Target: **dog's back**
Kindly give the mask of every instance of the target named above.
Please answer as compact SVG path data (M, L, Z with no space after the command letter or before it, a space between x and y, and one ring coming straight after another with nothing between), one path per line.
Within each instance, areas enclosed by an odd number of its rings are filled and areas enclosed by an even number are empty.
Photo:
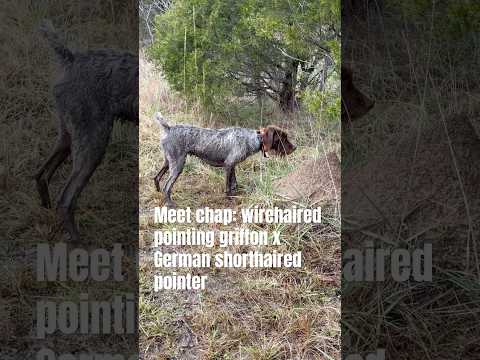
M227 158L231 158L233 161L238 162L243 160L250 155L258 151L260 146L260 142L256 130L234 127L218 129L204 128L186 125L180 125L170 126L162 116L158 112L155 116L156 121L164 128L164 134L162 140L162 146L167 153L182 153L176 155L189 154L194 155L214 166L223 166Z
M65 111L69 112L75 107L97 111L101 111L113 117L134 121L138 121L138 82L139 78L138 65L138 57L130 53L126 52L108 49L93 50L81 52L73 52L63 43L50 21L44 21L40 27L41 32L55 51L57 61L63 68L63 77L58 79L54 91L57 101L60 106L66 107Z

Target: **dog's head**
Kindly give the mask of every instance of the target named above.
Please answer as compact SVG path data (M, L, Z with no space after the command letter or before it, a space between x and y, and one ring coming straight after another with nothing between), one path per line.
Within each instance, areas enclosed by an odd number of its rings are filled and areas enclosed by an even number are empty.
M356 87L353 83L353 78L351 70L343 66L341 70L342 104L342 114L341 112L342 121L352 121L363 116L371 110L376 102L370 99L359 90Z
M265 128L260 128L260 133L262 137L262 152L271 154L283 156L291 154L297 147L291 143L288 138L288 134L283 130L275 126L270 125Z

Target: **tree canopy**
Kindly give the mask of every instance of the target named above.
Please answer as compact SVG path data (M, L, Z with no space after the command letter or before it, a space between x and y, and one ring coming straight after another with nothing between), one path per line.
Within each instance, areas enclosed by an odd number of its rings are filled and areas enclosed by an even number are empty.
M208 105L219 105L232 96L270 97L285 111L293 111L299 104L299 95L310 89L321 89L327 76L339 61L340 45L340 0L310 0L298 1L276 0L181 0L174 2L166 12L156 17L154 42L150 50L150 56L160 64L168 80L175 89Z

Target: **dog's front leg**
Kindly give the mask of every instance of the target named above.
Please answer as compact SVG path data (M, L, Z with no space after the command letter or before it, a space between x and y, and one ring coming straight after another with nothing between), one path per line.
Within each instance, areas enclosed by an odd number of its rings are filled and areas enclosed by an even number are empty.
M235 169L233 166L230 176L230 186L231 190L233 193L236 192L237 188L237 183L235 171Z
M227 166L226 168L225 166L226 186L226 192L227 196L233 196L235 191L236 185L235 170L234 166Z

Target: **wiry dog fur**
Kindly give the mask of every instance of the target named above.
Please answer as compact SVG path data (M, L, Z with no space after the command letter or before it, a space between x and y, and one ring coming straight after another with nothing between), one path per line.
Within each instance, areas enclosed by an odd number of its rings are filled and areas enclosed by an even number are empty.
M288 155L294 151L295 147L288 139L287 133L281 129L271 126L257 130L235 127L220 129L211 129L182 125L170 126L158 112L154 117L164 130L164 135L161 142L165 157L164 164L154 180L157 191L161 191L160 182L163 176L169 171L169 176L162 189L168 206L174 207L175 205L171 199L172 188L183 169L187 155L195 155L210 165L224 168L226 175L226 192L229 196L233 194L237 186L235 171L235 166L250 156L260 151L281 155Z
M74 210L77 199L93 173L102 160L111 134L114 119L124 119L138 123L138 57L129 53L106 49L74 53L64 44L50 22L44 22L40 29L55 52L57 60L63 71L63 75L56 83L53 90L59 121L58 139L53 151L48 159L35 175L37 186L43 206L50 207L51 203L48 188L48 184L57 168L71 155L73 160L73 169L58 201L57 212L73 241L79 241L79 234L74 219Z

